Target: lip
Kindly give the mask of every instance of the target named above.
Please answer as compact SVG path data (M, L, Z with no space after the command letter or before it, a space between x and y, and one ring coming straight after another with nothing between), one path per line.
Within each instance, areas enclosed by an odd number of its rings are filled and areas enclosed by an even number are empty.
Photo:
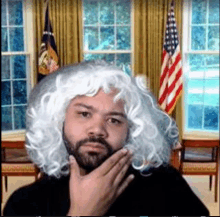
M86 146L94 148L104 149L106 148L102 147L104 146L98 143L87 143L82 146Z
M85 147L89 149L96 150L105 150L105 147L102 147L104 146L98 143L87 143L85 144L81 147Z

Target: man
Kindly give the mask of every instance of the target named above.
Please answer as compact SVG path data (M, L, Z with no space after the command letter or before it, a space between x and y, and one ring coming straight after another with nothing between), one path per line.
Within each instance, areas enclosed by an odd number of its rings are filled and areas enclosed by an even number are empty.
M49 215L93 216L114 215L122 216L147 215L209 215L208 210L193 192L177 170L169 165L170 150L178 143L178 130L174 121L157 107L155 100L140 78L132 78L119 69L102 62L85 62L80 64L67 66L44 78L33 90L30 96L27 111L26 148L30 157L43 173L43 177L34 183L16 190L9 199L4 210L4 215L38 215L42 216Z

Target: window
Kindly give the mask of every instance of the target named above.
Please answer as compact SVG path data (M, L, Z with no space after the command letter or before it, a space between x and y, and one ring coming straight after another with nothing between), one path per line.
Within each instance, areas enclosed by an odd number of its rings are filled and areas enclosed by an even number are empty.
M84 59L87 60L103 59L122 68L125 72L131 75L132 71L131 67L132 51L132 46L131 13L131 1L129 0L84 0L83 3L83 13L84 47Z
M25 111L27 103L28 94L33 83L30 76L32 55L31 46L33 50L33 37L32 33L33 29L31 25L32 21L31 7L32 5L31 1L15 0L1 0L2 11L1 18L2 18L1 25L1 52L2 56L1 61L1 110L2 108L1 116L2 120L1 124L3 132L11 132L13 133L25 129ZM29 32L25 32L28 28Z
M213 136L218 135L219 129L219 0L190 0L184 2L184 7L183 34L183 60L184 82L184 88L185 92L184 97L184 118L185 121L184 126L184 136L202 133L201 135L207 136L211 135Z

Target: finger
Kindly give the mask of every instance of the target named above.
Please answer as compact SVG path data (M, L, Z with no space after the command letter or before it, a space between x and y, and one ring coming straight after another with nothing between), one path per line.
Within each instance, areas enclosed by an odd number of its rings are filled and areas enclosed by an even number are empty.
M115 179L117 178L119 174L121 174L121 176L124 175L120 173L123 173L125 172L122 170L126 170L127 167L125 166L130 163L129 162L129 161L131 157L131 152L128 152L126 156L119 161L111 170L107 175L109 180L112 184L115 183ZM119 178L120 180L120 177Z
M116 194L116 196L117 198L120 194L121 196L121 192L122 194L124 190L128 187L131 182L135 177L133 174L129 175L128 177L122 184L119 188Z
M121 159L126 156L126 155L128 151L128 150L123 148L121 149L115 153L109 158L104 162L103 163L102 165L92 172L98 171L101 177L102 176L103 176L107 174Z
M121 183L128 169L131 164L132 160L132 157L130 157L126 162L121 170L117 175L116 173L116 177L113 183L114 186L119 186Z
M69 156L70 166L70 177L73 178L80 176L80 169L77 163L75 158L71 155Z

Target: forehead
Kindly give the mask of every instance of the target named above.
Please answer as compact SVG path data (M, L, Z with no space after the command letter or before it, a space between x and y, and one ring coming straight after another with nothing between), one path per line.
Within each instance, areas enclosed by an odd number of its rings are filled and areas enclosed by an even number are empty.
M115 102L114 103L114 98L118 91L117 89L110 89L112 90L108 93L105 93L101 88L96 95L92 96L79 96L73 99L70 104L70 107L76 107L82 105L82 104L85 105L89 106L95 109L101 110L112 111L112 110L119 111L124 111L124 101L120 99Z

